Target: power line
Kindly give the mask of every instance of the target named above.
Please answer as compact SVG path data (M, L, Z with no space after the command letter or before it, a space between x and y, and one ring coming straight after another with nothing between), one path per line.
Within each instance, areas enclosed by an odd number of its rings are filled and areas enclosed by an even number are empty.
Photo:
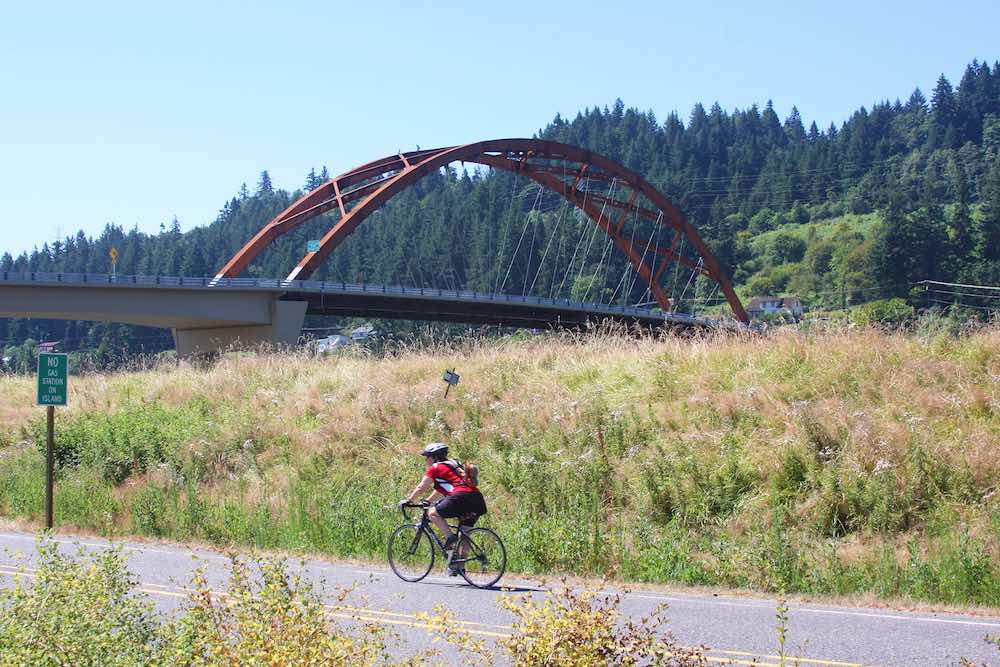
M981 306L959 302L955 302L936 299L927 299L928 302L943 304L951 307L958 306L965 308L971 308L986 311L995 311L999 309L997 307Z
M1000 292L1000 287L996 286L975 285L971 284L952 283L932 280L922 280L914 284L934 285L938 285L952 287L967 288L987 290Z
M929 292L944 295L961 296L970 297L975 299L988 300L1000 300L1000 295L991 295L977 294L965 292L931 289L927 289L926 292Z

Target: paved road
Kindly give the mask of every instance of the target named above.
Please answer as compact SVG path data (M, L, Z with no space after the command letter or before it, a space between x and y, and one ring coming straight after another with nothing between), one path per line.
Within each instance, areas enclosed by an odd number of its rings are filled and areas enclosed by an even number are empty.
M790 603L787 648L803 667L863 665L956 665L963 656L979 663L1000 664L1000 652L984 643L985 634L1000 634L1000 618L936 613L914 613L876 609ZM436 572L423 582L411 585L399 580L385 567L350 565L311 560L302 564L304 575L329 587L332 614L348 618L358 616L390 627L405 639L400 652L432 646L427 631L417 615L445 603L473 635L493 640L508 635L512 616L496 607L496 599L503 592L477 590ZM635 591L626 596L622 609L636 618L667 602L670 628L680 644L708 646L711 664L780 665L775 627L776 602L770 599ZM224 590L228 560L217 552L174 545L123 543L143 589L165 613L184 603L184 589L194 568L205 565L213 589ZM31 576L35 535L28 533L0 532L0 578L9 583L14 576ZM501 584L540 598L546 593L538 582L508 576ZM87 550L106 549L109 543L101 539L57 537L61 545L71 552L76 544ZM360 593L344 604L333 599L333 588L358 583Z

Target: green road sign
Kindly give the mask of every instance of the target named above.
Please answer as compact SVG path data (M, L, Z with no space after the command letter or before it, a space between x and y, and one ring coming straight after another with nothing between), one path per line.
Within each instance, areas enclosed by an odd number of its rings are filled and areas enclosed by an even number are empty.
M318 252L320 249L320 240L309 240L307 243L307 252Z
M67 354L39 353L38 358L38 383L37 387L38 405L45 406L67 406L68 369Z

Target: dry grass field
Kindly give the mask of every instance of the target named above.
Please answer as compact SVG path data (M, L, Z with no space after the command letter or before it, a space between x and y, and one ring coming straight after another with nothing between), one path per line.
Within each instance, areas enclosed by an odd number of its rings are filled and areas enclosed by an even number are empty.
M460 458L478 463L491 512L484 520L503 534L514 571L588 574L638 581L668 581L826 594L870 593L878 596L1000 606L1000 328L992 326L965 333L887 333L872 329L783 332L761 337L664 338L539 336L429 344L377 355L358 351L323 358L301 353L228 355L206 368L163 366L107 375L71 377L70 407L57 411L58 523L105 534L151 535L381 559L387 534L400 518L391 506L423 473L417 451L427 440L447 440ZM33 377L0 378L0 514L17 521L38 522L43 515L43 409L35 407ZM454 367L463 378L445 399L441 371Z

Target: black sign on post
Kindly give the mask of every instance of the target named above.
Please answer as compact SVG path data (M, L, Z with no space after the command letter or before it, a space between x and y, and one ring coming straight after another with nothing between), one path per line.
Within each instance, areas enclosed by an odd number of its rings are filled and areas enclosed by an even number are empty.
M446 388L444 396L447 397L450 387L459 383L460 376L454 372L454 369L444 371L443 379L446 384Z

